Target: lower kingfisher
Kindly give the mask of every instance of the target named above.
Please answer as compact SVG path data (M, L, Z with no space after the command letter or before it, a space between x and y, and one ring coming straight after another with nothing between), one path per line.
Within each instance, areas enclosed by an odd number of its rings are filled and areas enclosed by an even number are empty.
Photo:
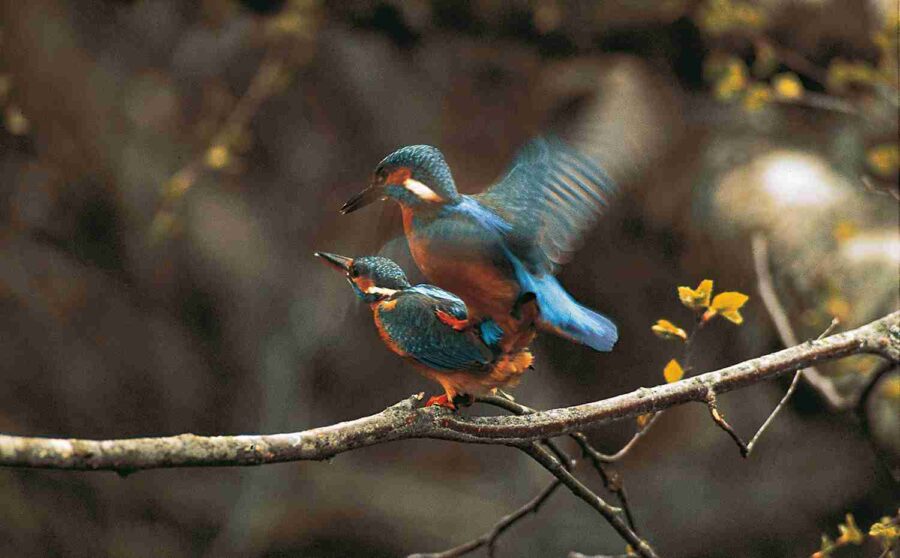
M412 361L424 376L439 383L445 391L444 395L431 397L426 404L455 408L460 401L471 403L472 397L496 392L498 388L515 387L524 371L532 366L533 356L527 348L510 353L504 352L498 344L504 332L489 318L476 322L470 320L465 303L456 295L431 285L423 284L411 286L403 270L392 260L376 256L353 258L318 251L317 256L345 275L356 295L371 307L376 327L383 341L393 352ZM534 304L524 304L523 319L535 319L537 313Z
M489 316L507 333L503 346L508 351L529 344L535 329L521 320L519 309L524 296L534 295L539 313L537 327L600 351L610 351L618 338L616 325L604 316L577 303L555 278L559 266L569 261L587 229L593 225L607 204L613 187L610 178L589 159L559 139L543 138L532 141L523 149L506 175L483 193L471 196L459 194L447 163L438 148L424 145L407 146L393 152L378 164L369 187L345 203L340 212L347 214L380 199L392 198L400 203L405 234L414 260L429 281L462 297L474 320Z

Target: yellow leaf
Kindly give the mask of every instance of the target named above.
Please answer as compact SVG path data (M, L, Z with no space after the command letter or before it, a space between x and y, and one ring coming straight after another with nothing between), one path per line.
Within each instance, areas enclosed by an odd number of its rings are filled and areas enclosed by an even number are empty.
M708 311L704 316L704 319L709 319L717 313L732 322L738 325L743 324L743 318L739 311L749 298L747 295L739 292L725 292L719 294L714 297Z
M791 72L785 72L775 76L772 81L774 90L777 96L783 99L797 99L802 97L804 93L803 85L797 75Z
M887 517L882 517L880 521L873 524L870 528L868 534L873 537L880 539L885 546L900 541L900 525L895 524L892 518L885 516Z
M832 231L833 238L839 243L847 241L857 235L858 229L856 225L851 221L845 220L840 220Z
M643 428L648 423L652 416L651 412L650 413L642 414L636 417L636 422L639 428Z
M695 290L685 286L679 286L678 291L679 297L683 305L694 310L698 310L709 306L713 285L713 281L708 279L704 279Z
M679 363L675 359L671 359L664 369L664 377L667 383L672 383L678 381L683 377L684 371Z
M867 162L872 172L883 178L888 178L897 173L900 166L900 146L897 144L883 144L867 150Z
M761 84L752 84L747 90L743 100L744 106L745 109L752 112L760 109L766 105L770 100L772 96L770 89L766 86Z
M840 536L836 541L837 544L847 544L849 543L857 545L861 544L864 540L864 536L857 526L854 518L852 514L847 513L845 517L845 523L839 525Z
M827 313L843 322L847 322L851 316L852 309L848 301L839 296L832 296L827 299L825 305Z
M28 133L30 129L30 122L21 110L17 107L13 105L9 105L6 109L4 117L5 119L5 126L11 135L24 135Z
M740 92L746 88L748 83L748 73L746 65L739 59L734 58L728 62L720 78L715 85L715 93L718 98L722 100L727 100L733 98Z
M887 399L892 399L900 402L900 376L894 375L881 382L881 383L878 389L879 395ZM900 527L898 527L898 536L900 536Z
M228 165L231 157L228 148L224 145L215 145L210 147L206 153L205 162L210 168L217 169L221 169Z
M676 326L669 321L664 319L660 319L650 329L658 336L665 339L670 339L679 338L683 340L687 340L687 335L684 329L682 329Z

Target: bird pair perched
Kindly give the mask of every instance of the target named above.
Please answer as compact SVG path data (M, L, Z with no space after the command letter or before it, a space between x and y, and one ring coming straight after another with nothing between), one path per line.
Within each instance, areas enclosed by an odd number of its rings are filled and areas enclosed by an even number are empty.
M446 393L427 402L453 408L460 402L506 387L514 387L533 359L528 347L538 330L550 332L599 351L610 351L617 340L617 327L606 317L577 303L554 277L560 265L565 264L607 204L612 191L611 179L590 160L560 140L536 139L525 147L502 179L479 195L459 195L449 167L438 149L430 146L408 146L395 151L378 164L370 186L346 202L340 211L345 215L381 199L393 199L400 204L405 235L415 262L432 284L411 286L401 268L391 260L373 255L355 259L323 252L315 254L345 274L357 296L371 306L376 327L388 348L413 362L425 376L440 383Z

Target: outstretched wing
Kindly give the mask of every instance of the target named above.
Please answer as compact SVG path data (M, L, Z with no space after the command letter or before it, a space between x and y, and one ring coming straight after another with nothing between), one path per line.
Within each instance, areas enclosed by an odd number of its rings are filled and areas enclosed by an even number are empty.
M407 290L395 299L397 303L379 311L379 320L386 333L408 356L433 369L445 371L453 371L464 370L472 372L487 372L494 356L489 348L471 330L457 331L439 319L435 312L437 307L443 308L445 312L451 309L441 304L440 300L426 294Z
M554 138L538 138L526 145L517 156L511 168L501 180L483 193L473 197L506 220L513 227L508 236L511 250L533 271L555 272L558 266L570 261L572 252L578 249L587 230L596 223L614 191L614 186L610 177L590 159L561 140Z

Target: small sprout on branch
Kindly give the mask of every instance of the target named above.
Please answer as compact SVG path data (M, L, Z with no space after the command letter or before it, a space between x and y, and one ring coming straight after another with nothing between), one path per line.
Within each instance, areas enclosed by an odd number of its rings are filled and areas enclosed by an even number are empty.
M671 340L676 339L680 339L683 341L687 341L687 334L685 330L676 326L671 322L664 319L660 319L650 328L658 337Z
M839 524L838 528L839 528L840 535L836 542L839 544L844 543L844 544L849 543L858 545L862 543L864 539L864 536L857 526L853 515L849 513L845 517L845 523Z
M709 279L704 279L695 290L685 286L679 286L678 291L679 297L683 305L693 310L698 311L709 306L713 287L713 281Z
M845 522L838 525L840 535L836 540L832 540L827 534L822 534L820 550L812 555L811 558L824 558L830 555L838 549L851 544L859 546L865 541L866 535L858 528L854 517L851 513L847 513L845 517Z
M684 375L684 370L676 359L671 359L665 367L663 374L667 383L671 383L679 381Z
M896 549L900 543L900 510L898 510L898 515L892 518L887 516L881 518L879 522L872 524L868 532L868 536L875 538L880 544L883 550L883 556L890 556L889 552L893 549Z

